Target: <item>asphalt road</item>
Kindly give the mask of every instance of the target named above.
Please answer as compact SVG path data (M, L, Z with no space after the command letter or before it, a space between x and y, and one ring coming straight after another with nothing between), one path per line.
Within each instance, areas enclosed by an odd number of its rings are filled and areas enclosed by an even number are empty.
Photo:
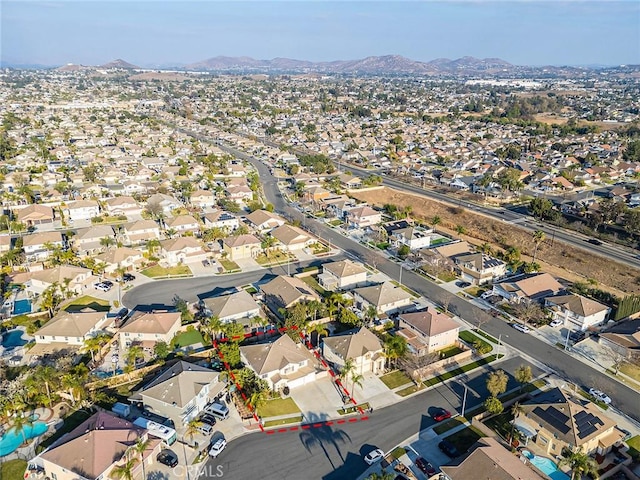
M240 479L256 478L282 480L318 479L335 480L354 479L367 469L362 457L375 448L381 448L386 452L412 435L435 424L428 413L435 407L443 407L451 411L460 413L465 384L468 389L465 409L470 409L480 404L488 394L485 383L487 370L502 369L509 374L508 391L519 386L513 377L513 372L519 365L530 364L518 356L464 376L433 389L426 391L404 401L372 413L369 420L348 424L312 428L303 431L268 434L259 433L243 436L229 443L227 449L216 459L209 459L202 478L208 478L205 472L216 472L216 466L221 465L225 478ZM544 373L532 365L534 377ZM310 419L310 423L324 421L324 416Z

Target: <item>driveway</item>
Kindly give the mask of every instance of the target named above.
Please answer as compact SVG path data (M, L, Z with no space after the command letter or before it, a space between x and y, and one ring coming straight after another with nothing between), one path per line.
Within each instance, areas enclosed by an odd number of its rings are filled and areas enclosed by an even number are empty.
M362 388L356 386L354 390L353 395L358 403L363 403L368 402L372 408L376 409L396 403L400 398L394 393L374 374L370 372L367 372L363 374L364 379ZM347 388L351 389L351 383L347 379L346 384Z
M326 377L317 380L306 385L291 389L290 396L296 403L302 412L306 421L320 417L325 418L334 418L338 416L337 410L343 407L343 403L340 395L334 385L331 377Z

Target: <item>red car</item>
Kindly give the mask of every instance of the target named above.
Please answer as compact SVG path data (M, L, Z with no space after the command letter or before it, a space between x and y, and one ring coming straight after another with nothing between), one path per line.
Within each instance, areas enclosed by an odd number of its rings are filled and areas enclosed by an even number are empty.
M451 413L443 408L440 408L436 410L432 416L435 421L438 422L451 418Z
M428 477L430 477L436 474L436 469L427 461L423 458L419 457L415 460L415 464L421 472L425 473Z

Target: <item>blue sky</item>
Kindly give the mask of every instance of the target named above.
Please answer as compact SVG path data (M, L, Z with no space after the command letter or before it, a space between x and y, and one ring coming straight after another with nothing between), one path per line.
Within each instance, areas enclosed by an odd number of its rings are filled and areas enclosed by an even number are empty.
M458 58L463 56L496 57L521 65L577 65L600 64L610 65L640 63L640 2L636 0L620 1L485 1L481 0L451 1L256 1L109 1L1 1L1 59L6 62L57 65L66 63L99 64L118 58L143 66L158 64L191 63L219 55L261 58L283 57L315 61L356 59L371 55L399 54L416 60L427 61L437 58Z

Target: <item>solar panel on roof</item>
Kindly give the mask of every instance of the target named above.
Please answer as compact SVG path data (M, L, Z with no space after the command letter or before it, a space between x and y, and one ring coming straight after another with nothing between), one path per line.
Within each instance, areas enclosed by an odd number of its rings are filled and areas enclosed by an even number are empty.
M577 413L574 417L578 431L578 437L582 439L587 437L598 430L598 426L603 426L604 422L600 418L589 412L583 411Z
M533 411L533 413L546 422L561 433L565 434L569 432L571 428L567 423L569 421L569 417L555 408L551 406L545 410L540 407L536 407Z

